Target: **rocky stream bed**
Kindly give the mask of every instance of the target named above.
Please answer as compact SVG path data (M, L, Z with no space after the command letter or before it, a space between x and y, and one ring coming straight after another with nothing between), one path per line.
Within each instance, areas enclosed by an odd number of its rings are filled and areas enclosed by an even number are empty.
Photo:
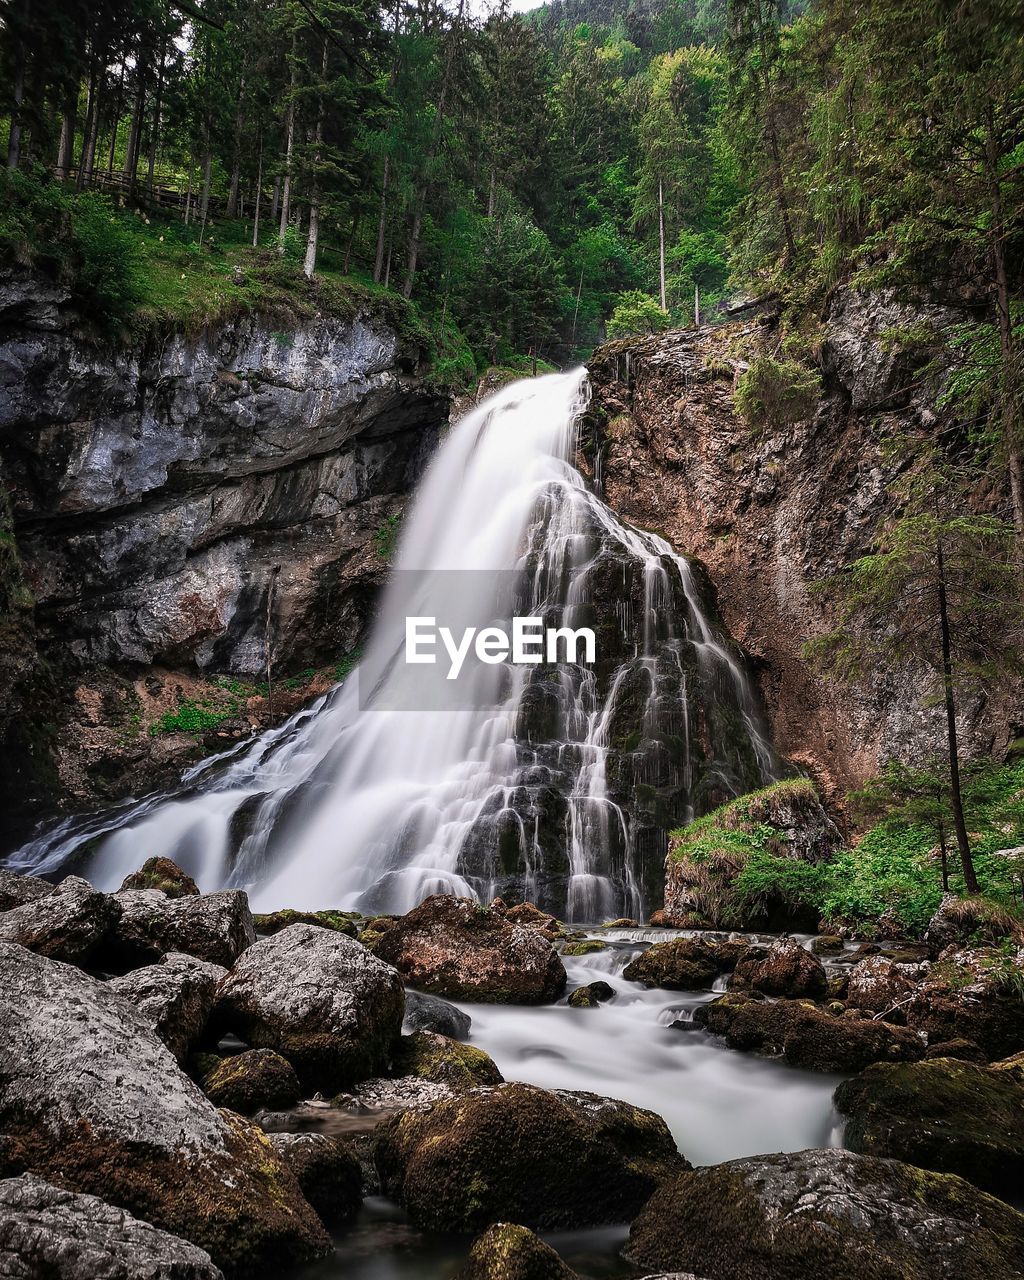
M923 942L872 944L821 936L762 936L647 928L628 922L570 928L535 908L434 896L403 917L356 918L343 912L251 914L243 891L204 894L167 862L146 867L109 895L72 876L57 885L0 871L0 1275L16 1277L202 1280L274 1272L308 1280L518 1280L691 1275L711 1280L778 1280L824 1274L846 1280L889 1277L1006 1280L1024 1274L1024 1215L1018 1212L1024 1161L1024 999L1008 974L1024 969L1022 953L986 943L958 914L939 912Z

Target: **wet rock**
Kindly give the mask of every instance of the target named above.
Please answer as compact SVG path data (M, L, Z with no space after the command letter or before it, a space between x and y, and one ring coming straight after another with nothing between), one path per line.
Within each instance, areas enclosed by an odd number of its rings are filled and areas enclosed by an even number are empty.
M119 919L120 911L116 899L98 891L81 878L70 876L49 893L6 911L0 917L0 941L16 943L49 958L86 966L96 959Z
M201 1079L202 1089L214 1104L247 1116L263 1109L274 1110L294 1106L301 1096L301 1087L295 1071L289 1062L278 1053L266 1048L249 1050L220 1059Z
M112 962L122 969L129 969L154 962L169 952L182 952L227 968L255 941L255 931L246 893L239 890L228 890L196 896L170 897L156 889L120 891L113 899L121 909L121 916L111 938Z
M404 980L413 986L452 998L494 1003L537 1004L555 1000L566 987L564 966L548 940L538 930L509 922L506 916L468 900L437 894L394 923L375 944L375 953L396 967Z
M217 1111L182 1070L147 1020L126 997L75 968L40 957L20 947L0 943L0 1131L4 1135L0 1156L3 1172L57 1177L69 1189L102 1197L207 1250L219 1267L239 1269L311 1258L327 1247L327 1237L291 1174L279 1164L264 1136L240 1116Z
M653 1113L593 1095L565 1092L554 1093L528 1085L515 1083L477 1091L437 1105L422 1113L410 1112L383 1122L377 1130L376 1161L384 1191L399 1199L416 1225L431 1230L472 1231L509 1218L533 1227L574 1227L622 1220L636 1211L660 1181L685 1165L663 1120Z
M608 949L608 943L598 939L585 939L577 941L566 942L561 949L561 955L569 957L579 957L604 951Z
M0 1181L0 1274L8 1280L143 1280L223 1280L223 1276L205 1251L91 1195L83 1195L55 1187L41 1178L27 1174Z
M362 1172L359 1160L340 1139L317 1133L277 1133L269 1135L270 1143L279 1157L295 1176L304 1195L326 1224L333 1226L345 1224L355 1217L362 1203Z
M843 939L836 935L822 935L812 940L811 947L815 954L834 955L841 954L844 950Z
M850 1007L864 1010L871 1013L882 1014L892 1011L897 1012L897 1006L903 1004L914 989L914 984L896 963L882 956L863 959L852 967L848 975L847 1002Z
M305 1086L330 1094L379 1072L390 1060L393 1044L399 1035L404 1012L404 993L396 971L346 934L302 923L255 943L241 957L219 990L218 1018L250 1046L275 1049L291 1062Z
M976 1062L983 1064L987 1063L987 1057L976 1043L966 1039L961 1038L928 1045L925 1055L925 1059L946 1058Z
M794 1066L822 1072L856 1072L876 1061L916 1061L924 1055L924 1043L910 1030L865 1018L859 1019L834 1015L812 1004L798 1001L752 999L741 994L729 994L696 1009L693 1021L712 1034L722 1036L729 1048L772 1056L782 1056Z
M108 985L128 999L151 1024L156 1032L179 1061L183 1062L202 1036L213 1008L217 987L228 972L222 967L186 954L171 952L159 964L147 966L111 980Z
M1024 1088L1007 1073L962 1060L940 1059L904 1064L877 1064L838 1086L834 1105L846 1117L845 1146L861 1154L890 1157L939 1172L958 1174L983 1189L1005 1198L1018 1194L1024 1182Z
M511 923L521 925L541 931L553 937L559 933L561 928L560 924L556 917L542 910L532 903L524 902L503 910L503 914Z
M129 875L120 886L122 891L146 889L154 889L165 893L168 898L174 898L198 895L200 891L194 880L178 867L171 859L164 857L150 857L139 870Z
M626 1254L636 1266L689 1269L723 1280L804 1280L809 1276L827 1276L831 1280L891 1280L895 1277L930 1277L936 1280L1020 1280L1019 1258L1024 1250L1024 1216L957 1177L924 1172L893 1161L866 1157L839 1150L810 1151L754 1157L689 1171L658 1188L632 1225Z
M580 987L573 991L568 998L568 1005L575 1008L591 1008L614 999L615 992L611 985L606 982L600 980Z
M640 927L639 922L633 918L623 917L604 922L603 928L612 929L635 929Z
M343 1109L394 1112L402 1112L410 1110L425 1111L438 1102L447 1100L455 1096L455 1091L447 1084L414 1076L374 1078L363 1081L349 1093L339 1095L333 1099L333 1104Z
M436 1033L421 1031L402 1037L395 1051L392 1070L399 1076L411 1076L444 1084L456 1092L503 1083L503 1077L489 1055L477 1048Z
M272 913L258 914L253 917L256 931L259 935L271 936L294 924L307 924L335 930L354 938L358 935L357 916L353 913L330 911L304 912L290 909L282 909Z
M991 1069L997 1071L1005 1073L1020 1084L1024 1085L1024 1051L1005 1059L991 1063Z
M469 1039L472 1022L470 1015L437 996L406 989L405 998L405 1016L402 1030L408 1033L418 1031L430 1031L459 1040Z
M53 884L40 878L28 875L21 875L0 866L0 911L6 911L32 902L52 892L54 888Z
M818 959L792 938L779 939L769 947L752 946L747 948L737 962L729 984L730 990L754 990L766 995L796 998L821 999L827 994L828 980L824 967Z
M715 943L700 937L682 937L666 942L656 943L638 955L622 972L627 980L640 982L649 987L688 991L709 989L718 976L734 968L743 949L743 944Z
M561 1258L557 1252L526 1227L511 1223L499 1222L488 1228L472 1245L467 1263L456 1280L579 1280L577 1274Z
M906 1006L906 1025L927 1035L930 1044L957 1039L969 1039L978 1044L989 1059L1000 1059L1024 1048L1024 1001L1020 993L1024 978L1024 951L1014 957L992 947L948 952L933 966Z
M1013 938L1019 946L1024 942L1024 934L1019 921L997 905L979 898L963 898L947 893L929 922L923 938L934 959L949 947L966 948L978 943L990 945L997 944L1006 938Z

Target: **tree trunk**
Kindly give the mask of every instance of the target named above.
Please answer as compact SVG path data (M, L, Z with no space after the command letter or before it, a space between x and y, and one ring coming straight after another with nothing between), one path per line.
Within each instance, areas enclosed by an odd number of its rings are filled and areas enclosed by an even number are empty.
M68 88L62 113L62 124L57 157L56 172L59 180L68 181L74 166L74 150L77 119L77 105L80 85L76 82L74 86Z
M319 234L319 206L320 200L319 169L325 109L326 87L328 64L328 43L325 37L323 42L321 72L321 90L314 136L313 173L309 212L309 225L303 273L307 279L311 279L315 273Z
M386 156L382 178L376 249L373 277L374 283L380 283L382 274L385 249L387 214L387 197L390 174L390 156Z
M147 190L152 195L155 183L155 166L159 142L163 93L166 68L166 60L168 33L165 25L161 46L160 59L158 67L158 73L153 112L153 120L148 159L147 182Z
M205 131L205 153L203 175L203 183L198 214L204 229L208 218L212 171L212 150L208 122Z
M125 62L122 58L120 69L118 87L115 99L114 111L111 126L111 137L108 157L107 176L112 178L116 151L116 146L119 129L123 99L125 68Z
M229 186L229 191L226 214L230 218L235 218L238 213L238 203L240 176L241 154L241 139L243 124L243 110L245 90L245 76L240 78L239 91L239 100L234 125L232 147L232 165Z
M123 171L127 186L127 198L131 198L134 191L138 161L141 148L141 138L146 96L146 67L148 51L145 45L140 45L136 66L137 84L128 140L125 163Z
M262 130L259 135L258 148L258 170L254 196L254 218L252 244L253 248L257 248L259 234L263 161Z
M10 119L7 165L8 169L18 169L20 161L21 137L22 130L21 112L24 96L25 74L25 53L23 44L19 40L18 47L18 58L12 90L12 107Z
M695 328L699 329L701 325L700 294L699 285L695 285L694 302L694 320Z
M291 55L290 88L286 122L285 170L282 187L280 218L280 235L279 252L283 255L285 247L285 238L290 212L291 188L291 175L295 128L295 94L297 79L296 54L297 49L296 38L293 34Z
M948 852L945 827L940 821L938 831L940 848L941 868L941 880L943 892L948 894L949 890L949 867Z
M663 186L663 180L659 175L658 188L659 253L660 306L663 312L667 312L665 255L665 236Z
M944 552L941 542L936 546L938 576L938 596L942 657L943 690L946 716L951 802L958 848L963 869L965 886L969 894L979 893L979 887L973 862L964 814L959 763L959 753L946 585Z
M77 183L79 189L84 189L91 179L97 142L100 111L99 80L98 67L103 67L106 58L102 55L98 58L94 53L91 61L86 116L84 125L82 154L78 172Z
M357 205L353 215L343 263L343 274L347 276L350 270L351 259L362 218L362 205Z

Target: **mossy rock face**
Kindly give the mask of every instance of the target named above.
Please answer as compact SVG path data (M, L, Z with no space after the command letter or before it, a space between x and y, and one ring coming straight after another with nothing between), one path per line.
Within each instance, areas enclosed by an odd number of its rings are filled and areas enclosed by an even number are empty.
M262 1109L279 1110L294 1106L301 1096L299 1080L292 1065L278 1053L268 1049L257 1049L246 1051L217 1061L216 1065L203 1077L201 1083L204 1091L214 1104L247 1115Z
M570 957L581 957L607 950L607 943L597 939L586 939L581 941L568 942L561 948L561 955Z
M269 1141L282 1162L295 1177L305 1197L326 1224L336 1226L350 1222L356 1215L362 1203L363 1176L359 1158L341 1139L320 1133L276 1133L268 1135Z
M637 956L623 971L623 976L628 980L642 983L646 986L685 991L710 989L715 979L722 974L733 969L743 949L743 944L714 943L699 937L684 937L661 943L656 943Z
M833 955L842 953L844 949L843 939L836 935L822 935L812 940L811 947L815 954Z
M456 1280L579 1280L578 1276L560 1257L557 1252L526 1227L510 1223L496 1223L474 1242L466 1265Z
M887 1014L891 1017L914 989L914 983L898 965L886 957L880 955L860 960L848 973L847 998L850 1007L861 1009L874 1014Z
M856 1072L877 1061L916 1061L924 1055L924 1044L912 1031L869 1019L836 1016L810 1002L757 999L736 992L697 1008L693 1020L712 1034L722 1036L729 1048L771 1056L781 1056L794 1066L822 1072Z
M509 922L503 911L485 907L471 900L436 894L390 925L373 943L374 953L394 966L410 986L449 998L492 1003L538 1004L556 1000L566 985L566 971L550 942L539 929Z
M1022 1085L1024 1085L1024 1051L1023 1051L1005 1059L992 1063L991 1068L996 1071L1004 1073Z
M995 949L979 948L943 954L942 960L934 965L906 1006L907 1025L926 1034L930 1044L965 1038L978 1044L989 1059L1000 1059L1024 1049L1024 1002L1017 986L1006 981L1011 976L1016 977L1018 985L1024 983L1024 968L1019 961Z
M358 935L357 921L360 917L355 913L329 911L305 912L289 909L283 909L271 913L254 915L253 919L256 933L270 937L293 924L307 924L333 930L354 938Z
M736 965L729 985L730 989L758 991L765 995L814 1000L824 998L828 991L828 979L822 963L805 948L793 939L787 938L778 941L768 947L753 946L746 949Z
M439 1103L426 1112L410 1112L385 1121L377 1128L376 1163L383 1190L401 1201L415 1225L428 1230L471 1232L508 1219L537 1228L570 1228L621 1221L637 1211L661 1180L686 1167L663 1120L651 1112L589 1094L551 1092L515 1082Z
M593 1008L614 999L615 993L613 988L606 982L600 980L578 988L571 993L567 1002L570 1007L577 1008Z
M835 1094L835 1106L846 1117L845 1146L863 1154L890 1157L939 1172L958 1174L985 1190L1004 1196L1019 1193L1024 1181L1024 1088L1007 1073L962 1060L936 1059L908 1064L878 1064L840 1085Z
M199 895L200 891L194 880L178 867L171 859L164 857L151 857L138 870L127 877L121 886L121 890L155 889L164 893L170 898L174 898Z
M398 1076L412 1076L446 1085L458 1092L503 1083L503 1078L490 1056L478 1048L433 1032L421 1031L402 1037L394 1056L393 1073Z
M637 1266L660 1271L691 1271L721 1280L803 1280L818 1276L839 1280L1020 1280L1019 1258L1024 1255L1024 1216L959 1178L925 1172L894 1161L876 1159L838 1150L812 1150L749 1158L687 1172L657 1190L632 1225L626 1255Z

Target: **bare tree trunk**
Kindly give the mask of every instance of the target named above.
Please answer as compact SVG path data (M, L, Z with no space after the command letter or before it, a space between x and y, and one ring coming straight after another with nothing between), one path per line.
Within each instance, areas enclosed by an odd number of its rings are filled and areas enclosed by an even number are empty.
M941 542L937 544L938 592L939 617L941 638L944 701L946 714L951 803L958 848L963 869L965 886L968 892L974 894L980 891L973 862L964 814L959 761L959 752L946 585L944 552Z
M184 209L184 222L186 226L190 224L191 216L193 181L194 157L190 156L189 160L188 181L187 191Z
M291 57L290 89L286 121L285 170L282 187L280 218L280 234L279 253L284 254L286 234L290 212L292 167L295 127L295 94L297 79L296 50L296 38L293 34Z
M119 76L119 80L111 126L111 134L107 170L107 176L112 177L116 151L116 146L119 129L123 96L125 69L125 62L122 57Z
M76 82L73 88L68 88L62 113L62 125L58 149L56 169L57 177L62 181L68 181L74 166L74 149L77 120L77 105L80 85Z
M700 292L699 285L695 285L694 302L694 318L695 328L699 329L701 325Z
M659 252L660 305L663 312L667 311L665 255L665 230L664 215L663 182L659 175L658 187Z
M241 158L241 139L243 124L243 109L245 98L245 77L241 76L239 90L239 100L234 125L232 147L232 164L226 213L228 218L235 218L238 213L238 206Z
M168 35L167 26L165 25L162 40L153 112L153 124L148 157L147 186L148 191L152 195L155 183L155 167L160 134L162 102L165 76Z
M262 178L263 168L263 143L261 130L259 135L258 148L258 170L254 196L254 213L252 245L255 249L258 245L260 218Z
M387 197L390 174L390 157L386 155L382 179L376 250L373 277L374 283L380 283L382 273L385 248L387 213Z
M138 161L141 148L142 126L145 108L148 48L143 42L140 47L136 63L136 72L137 82L124 168L123 172L127 186L127 198L131 198L134 191Z
M271 223L276 225L278 217L281 183L280 176L275 176L273 184L270 217Z
M314 136L314 155L309 214L309 227L303 273L307 279L311 279L315 273L319 234L319 208L320 200L319 169L325 109L326 85L328 65L328 43L325 37L323 41L321 72L321 92L317 115L317 121Z
M357 205L353 215L343 263L343 275L349 275L351 259L362 218L362 205Z
M78 189L84 189L90 181L93 169L98 133L100 111L99 68L103 67L105 59L102 55L98 58L94 52L91 62L86 113L83 136L83 146L77 181Z
M11 88L11 103L7 165L8 169L16 170L20 163L22 127L21 115L24 96L26 65L26 52L23 40L17 38L15 45L15 62L14 79ZM28 6L23 2L22 9L24 16Z
M210 135L209 122L206 123L204 139L205 151L203 174L203 180L198 215L204 228L208 219L212 172L212 149Z

